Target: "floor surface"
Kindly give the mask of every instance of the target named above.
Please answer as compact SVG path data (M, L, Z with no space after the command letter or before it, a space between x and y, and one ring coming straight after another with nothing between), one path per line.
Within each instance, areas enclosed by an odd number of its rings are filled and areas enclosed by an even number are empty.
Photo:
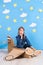
M7 54L7 50L5 49L0 49L0 65L43 65L43 50L42 53L40 55L31 59L25 58L16 59L11 61L7 61L6 62L5 57Z

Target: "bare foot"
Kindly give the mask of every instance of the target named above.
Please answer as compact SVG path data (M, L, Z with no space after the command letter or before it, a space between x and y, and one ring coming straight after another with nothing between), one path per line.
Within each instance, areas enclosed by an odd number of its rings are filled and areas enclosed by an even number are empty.
M35 56L37 56L42 53L41 52L40 50L36 50L34 53Z

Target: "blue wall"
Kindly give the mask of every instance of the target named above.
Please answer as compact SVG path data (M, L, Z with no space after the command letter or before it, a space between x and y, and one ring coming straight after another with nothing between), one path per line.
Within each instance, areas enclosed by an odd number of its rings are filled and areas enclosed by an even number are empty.
M7 36L10 35L15 41L16 44L15 36L16 36L18 32L18 28L21 26L23 26L25 29L25 33L33 46L34 47L37 49L43 49L43 0L0 0L0 48L7 48L8 44L7 43Z

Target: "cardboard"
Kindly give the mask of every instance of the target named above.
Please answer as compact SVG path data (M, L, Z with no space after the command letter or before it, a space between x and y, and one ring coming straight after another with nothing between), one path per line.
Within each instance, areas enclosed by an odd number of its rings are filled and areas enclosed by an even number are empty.
M24 58L31 58L40 54L42 52L38 50L39 51L35 50L35 51L32 49L28 47L29 48L23 49L15 47L14 43L11 37L9 35L8 37L8 52L9 52L7 56L4 58L7 60L12 60L21 56Z
M11 51L14 47L15 46L14 43L13 39L9 36L8 37L8 52L12 52Z
M11 52L7 55L5 59L8 60L12 60L18 57L24 53L24 49L16 48L17 47L13 48Z

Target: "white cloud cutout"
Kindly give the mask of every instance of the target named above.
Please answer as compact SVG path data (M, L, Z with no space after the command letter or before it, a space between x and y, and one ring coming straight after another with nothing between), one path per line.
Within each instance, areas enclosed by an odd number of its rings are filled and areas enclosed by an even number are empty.
M41 3L43 4L43 0Z
M35 23L33 23L28 26L30 27L36 27L38 25Z
M9 9L5 9L2 13L5 14L7 14L11 11Z
M11 0L3 0L4 4L5 3L11 2Z
M23 18L27 16L27 13L23 13L19 16Z

